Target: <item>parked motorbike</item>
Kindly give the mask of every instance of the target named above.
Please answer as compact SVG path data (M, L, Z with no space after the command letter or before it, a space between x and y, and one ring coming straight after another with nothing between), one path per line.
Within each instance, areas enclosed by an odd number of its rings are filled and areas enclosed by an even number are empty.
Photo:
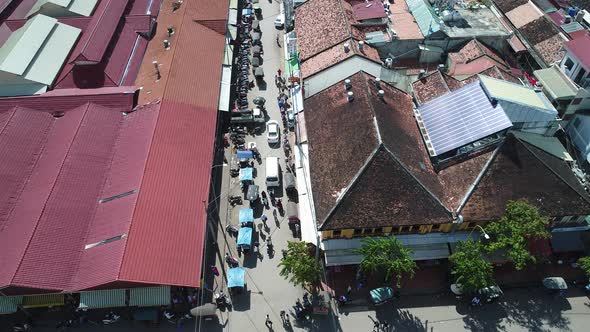
M235 226L231 225L227 225L226 227L226 231L229 233L234 234L232 235L237 235L239 231Z
M239 176L239 169L230 169L230 175L231 177L235 177Z
M231 267L234 267L239 266L239 261L235 258L229 255L229 253L226 253L225 256L226 263Z
M26 323L18 323L20 324L15 324L13 327L13 331L16 332L22 332L29 331L33 328L32 327L30 324Z
M216 305L221 308L229 307L231 306L231 302L229 298L221 291L220 293L215 293L214 297Z
M121 316L111 311L105 315L105 318L103 318L102 323L105 325L107 325L115 323L120 320Z
M232 207L236 205L242 205L243 201L242 202L242 197L233 195L231 196L229 196L228 199L229 202Z

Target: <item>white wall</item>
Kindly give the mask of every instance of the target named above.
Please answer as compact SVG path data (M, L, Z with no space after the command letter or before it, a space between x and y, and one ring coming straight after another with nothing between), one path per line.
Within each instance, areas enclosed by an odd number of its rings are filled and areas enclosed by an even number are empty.
M590 152L590 116L582 115L575 115L573 119L569 122L566 128L567 133L574 145L581 154L584 159L587 159Z

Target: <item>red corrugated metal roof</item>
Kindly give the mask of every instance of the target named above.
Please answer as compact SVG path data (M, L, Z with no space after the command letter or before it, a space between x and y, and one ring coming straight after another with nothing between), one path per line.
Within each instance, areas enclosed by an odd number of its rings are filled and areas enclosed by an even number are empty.
M85 61L97 63L101 61L108 47L126 7L129 0L102 0L99 4L88 27L73 53L75 61Z
M225 36L194 21L190 15L185 14L176 41L174 57L165 89L162 105L128 241L120 276L120 280L199 287L207 216L205 204L208 200L211 169L215 136L220 79L225 40Z
M575 39L570 41L565 44L567 50L573 54L577 57L586 68L590 68L590 36L584 34Z
M387 17L384 8L383 4L379 1L375 0L376 1L349 1L352 5L353 11L353 16L355 20L359 21L366 20L370 19L383 18Z
M137 195L132 195L101 205L98 200L140 187L139 186L158 110L147 108L124 116L121 112L130 111L135 96L120 88L102 90L103 94L90 93L86 96L84 90L72 90L70 96L62 92L38 97L6 98L0 100L0 150L5 157L0 165L0 226L2 230L0 234L0 288L10 286L59 291L80 289L90 285L116 281L125 246L114 242L84 251L85 245L102 237L128 230ZM55 118L52 112L63 112L63 117Z

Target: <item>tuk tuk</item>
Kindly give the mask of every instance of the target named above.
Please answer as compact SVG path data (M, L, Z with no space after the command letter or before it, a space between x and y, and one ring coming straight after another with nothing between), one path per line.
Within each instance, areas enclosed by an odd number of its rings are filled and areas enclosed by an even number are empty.
M240 267L235 267L228 270L227 279L227 286L229 290L230 294L240 293L246 289L245 276L245 272L244 268Z
M239 214L239 223L248 227L252 227L253 225L254 220L253 213L253 209L247 208L245 209L240 209Z
M241 249L244 253L246 253L250 250L252 243L252 235L253 229L250 227L241 227L239 230L237 240L237 247Z
M287 201L286 212L286 216L287 214L289 228L292 232L294 237L297 237L300 229L300 221L298 217L298 211L296 203L291 201Z
M259 196L259 187L258 185L250 184L248 187L246 196L246 200L249 200L251 205L252 204L254 203L258 200Z
M206 304L193 308L190 311L191 315L198 318L202 318L205 320L212 320L218 318L217 315L217 308L215 304L211 303L206 303Z
M262 80L264 77L264 72L262 67L256 67L254 70L254 75L257 80Z
M286 172L284 175L285 190L286 190L287 195L291 198L295 196L297 196L296 183L295 176L290 172Z
M253 157L253 155L252 151L248 150L238 150L236 154L237 157L241 168L249 167L250 165L250 161Z

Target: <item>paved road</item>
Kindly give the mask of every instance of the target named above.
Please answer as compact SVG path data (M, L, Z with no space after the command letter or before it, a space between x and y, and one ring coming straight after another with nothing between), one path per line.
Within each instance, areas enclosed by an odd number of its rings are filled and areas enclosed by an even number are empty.
M531 331L535 332L548 331L587 331L590 324L590 302L587 297L578 290L570 289L568 298L555 298L546 294L541 288L525 288L508 290L503 301L473 309L464 304L457 305L457 300L451 296L414 296L400 299L399 302L375 311L360 307L344 309L339 320L344 331L372 331L373 325L373 319L385 320L389 322L392 331L504 331L510 332Z
M262 258L257 259L255 255L249 254L238 259L246 270L246 280L248 293L233 297L233 311L220 314L223 331L267 331L264 318L269 314L275 330L280 331L284 329L279 314L281 310L289 311L297 298L303 296L303 290L293 286L279 275L278 263L280 262L281 252L287 245L287 241L295 241L287 224L287 218L279 216L279 224L274 222L272 213L273 207L268 210L255 210L255 223L261 223L260 217L263 212L268 218L268 229L260 239ZM283 32L275 29L273 21L279 13L279 3L260 0L264 18L259 22L262 31L263 55L263 67L265 74L265 85L254 88L249 94L250 101L256 96L263 96L266 100L266 107L269 118L282 123L277 101L278 91L274 79L277 69L283 70L284 60L283 48L277 45L277 35L282 44ZM265 131L260 136L246 136L246 142L255 142L262 156L262 164L256 164L255 178L254 182L263 190L267 191L264 178L265 174L264 161L266 156L277 156L281 161L282 172L286 171L285 156L282 145L268 146ZM247 207L249 201L244 201L244 205L227 206L227 199L221 199L220 221L223 225L232 224L237 226L239 209ZM218 243L220 244L221 258L227 252L238 258L235 245L235 239L219 231ZM331 331L329 318L303 326L299 325L291 318L294 331L306 330ZM239 179L224 176L221 196L240 194ZM270 234L275 248L275 255L268 255L264 239ZM201 330L208 331L222 330L219 326L209 323L204 323ZM225 279L217 278L215 289L225 288ZM225 152L226 160L231 161L233 151L229 148ZM284 193L276 195L282 197L283 205L286 206L287 198ZM225 262L218 262L216 266L220 267ZM229 173L229 167L224 167L225 171ZM284 129L281 125L281 136ZM254 234L255 239L260 234Z

